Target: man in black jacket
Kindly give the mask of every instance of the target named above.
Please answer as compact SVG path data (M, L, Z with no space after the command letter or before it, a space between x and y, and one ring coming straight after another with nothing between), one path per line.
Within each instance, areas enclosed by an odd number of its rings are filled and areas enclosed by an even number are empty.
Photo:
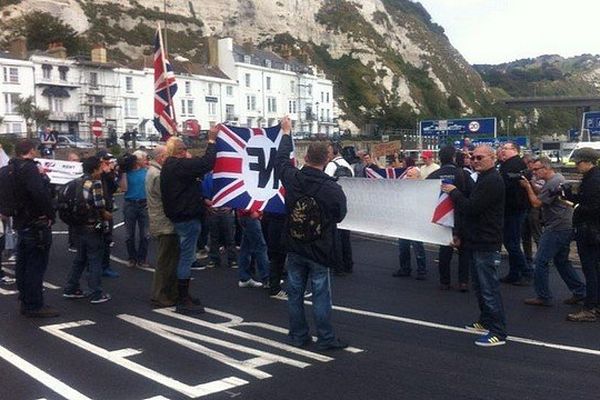
M14 226L17 230L18 236L16 270L16 277L22 314L31 317L55 317L59 315L57 310L44 304L43 293L43 281L45 272L47 268L52 240L51 226L54 221L55 217L49 190L46 186L35 162L36 151L33 142L29 140L20 140L15 147L15 153L17 158L10 161L14 165L17 184L15 194L20 208L14 218Z
M204 212L204 203L202 195L200 181L205 174L212 170L216 157L216 146L217 128L212 128L208 135L208 144L205 155L201 157L190 157L186 146L180 137L171 137L167 143L167 152L169 156L163 166L160 177L161 195L165 214L174 224L176 233L179 237L180 253L177 269L178 287L179 296L175 310L180 313L203 313L204 309L198 300L192 299L189 295L189 285L191 273L191 267L196 258L196 246L201 228L200 218Z
M578 172L582 173L583 177L577 194L566 188L564 193L566 198L576 204L573 216L573 225L575 229L575 235L579 256L586 282L586 296L583 309L576 313L568 314L567 319L571 321L580 322L596 321L600 315L600 169L597 165L600 154L592 148L583 148L575 151L572 158L576 165Z
M468 197L472 188L473 182L467 172L462 169L457 167L453 162L456 150L453 146L447 146L439 150L438 155L442 166L437 170L430 174L426 179L441 179L443 183L449 183L454 184L461 193ZM459 290L463 292L468 291L469 269L469 259L468 250L460 242L463 235L463 215L459 210L455 210L453 236L458 247L459 261ZM449 246L440 246L439 253L439 263L440 285L440 290L449 290L451 281L450 268L453 252L453 247Z
M313 311L318 337L317 346L322 350L346 348L347 344L336 338L330 321L331 307L330 279L329 268L334 267L337 260L335 249L335 234L336 224L342 221L346 214L346 197L335 179L322 172L328 161L328 151L327 144L322 142L312 142L307 151L304 167L299 171L290 163L290 154L293 148L290 135L292 122L286 117L281 121L282 137L277 154L276 165L276 175L286 189L285 201L288 210L287 225L284 233L288 254L286 267L288 272L288 306L290 322L289 336L293 344L300 347L308 344L312 341L304 314L304 292L310 276L313 294Z
M509 142L502 146L502 150L503 162L501 163L499 171L505 184L506 200L504 223L504 234L503 232L504 245L508 253L510 269L508 275L500 280L504 283L509 283L521 286L527 286L531 284L533 273L532 267L528 264L521 246L522 230L523 225L530 207L526 191L520 184L521 177L527 172L527 166L519 155L519 145Z
M473 152L473 166L479 175L471 193L468 198L452 184L442 184L442 190L450 194L457 210L464 214L464 238L466 247L470 249L471 255L471 270L474 290L477 296L481 313L480 320L466 327L486 334L475 341L476 345L489 347L505 344L506 335L506 323L498 276L498 271L500 264L500 251L502 244L505 198L505 190L503 181L495 168L495 158L494 151L488 146L479 146Z

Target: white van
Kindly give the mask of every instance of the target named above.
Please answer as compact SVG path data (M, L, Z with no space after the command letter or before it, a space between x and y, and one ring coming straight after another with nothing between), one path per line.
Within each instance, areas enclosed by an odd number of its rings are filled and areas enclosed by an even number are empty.
M575 147L571 152L568 157L567 162L566 160L565 165L575 165L575 164L571 159L571 158L576 150L583 148L591 148L600 151L600 141L596 141L594 142L578 142Z

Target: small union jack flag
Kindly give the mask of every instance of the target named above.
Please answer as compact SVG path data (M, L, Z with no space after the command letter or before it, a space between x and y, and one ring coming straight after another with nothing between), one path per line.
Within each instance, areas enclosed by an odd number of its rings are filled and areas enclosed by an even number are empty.
M153 67L154 67L154 88L155 92L154 101L154 123L155 127L160 133L163 141L165 141L171 136L176 134L177 130L177 125L175 119L173 103L173 98L177 90L173 68L166 58L162 44L162 38L160 28L156 32L154 45L155 47Z
M409 169L405 168L372 168L367 167L369 168L365 168L365 173L367 178L378 179L403 179Z
M221 124L217 126L219 131L216 144L217 150L217 156L213 172L213 194L212 199L215 207L226 206L236 209L285 213L285 190L274 174L275 160L276 153L282 136L280 126L265 128L248 128L229 126Z

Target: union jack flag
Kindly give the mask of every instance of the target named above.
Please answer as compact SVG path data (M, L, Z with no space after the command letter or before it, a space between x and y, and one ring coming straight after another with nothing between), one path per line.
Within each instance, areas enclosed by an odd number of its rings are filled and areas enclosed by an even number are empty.
M393 168L365 168L365 173L367 178L378 179L403 179L405 176L408 169L406 168Z
M280 129L279 125L267 128L249 128L237 127L220 124L218 128L219 132L216 145L217 151L217 156L213 172L213 194L212 199L215 207L226 206L236 209L285 213L285 190L279 181L274 178L275 155L281 139Z
M154 101L154 126L160 133L163 141L165 141L171 136L176 134L177 130L177 125L175 120L174 109L172 100L177 90L173 68L166 58L162 44L162 38L160 28L156 31L154 46L155 48L153 65L154 69L154 88L155 92Z

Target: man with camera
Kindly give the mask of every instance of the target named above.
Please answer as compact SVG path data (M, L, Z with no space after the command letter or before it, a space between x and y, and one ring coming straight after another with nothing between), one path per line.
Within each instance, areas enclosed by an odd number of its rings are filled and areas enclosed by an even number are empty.
M91 304L99 304L109 301L112 297L107 293L103 292L101 285L102 266L105 249L105 235L108 230L108 222L112 219L112 215L106 208L106 202L101 179L102 169L102 163L98 157L92 156L84 160L82 164L84 175L82 181L82 194L87 210L83 223L74 227L75 233L79 238L77 246L77 251L68 280L62 296L68 299L77 299L89 296ZM88 286L91 292L87 295L80 289L79 282L82 274L86 266L88 270Z
M508 142L501 147L502 162L500 165L499 171L504 181L506 194L505 195L506 202L505 207L504 228L503 237L504 245L508 253L510 269L508 275L501 279L500 282L522 286L530 286L533 273L532 269L527 263L525 256L521 247L522 227L527 214L527 210L530 208L527 193L520 183L522 176L526 175L527 171L527 166L519 155L520 149L518 145L512 142Z
M576 164L578 172L582 173L583 177L577 193L569 187L565 187L563 193L565 198L575 204L573 223L579 256L586 282L586 296L582 310L568 315L567 320L577 322L587 322L596 321L600 315L600 170L597 165L600 154L592 148L583 148L575 151L572 157Z
M536 294L535 298L524 299L525 304L539 306L551 306L552 296L549 285L549 270L548 265L551 259L561 277L572 293L572 297L564 301L565 304L575 304L583 300L585 296L585 285L569 261L570 244L572 236L572 220L573 210L571 205L560 199L561 185L566 181L560 173L556 173L552 167L549 159L544 157L533 161L532 171L537 178L545 181L539 193L535 192L531 184L527 178L522 178L520 185L526 189L529 201L534 208L542 208L543 225L544 229L539 241L539 245L535 256L534 285Z
M101 179L103 186L106 210L112 213L114 210L114 194L119 188L118 180L115 169L115 160L112 154L105 150L99 150L96 156L101 160L101 166L102 170ZM119 277L119 273L112 269L110 265L110 259L111 245L113 242L113 232L114 222L112 218L109 221L109 228L105 235L105 250L103 260L103 276L113 278Z
M129 267L149 267L147 260L148 244L149 240L148 225L148 215L146 195L145 182L148 166L148 157L146 152L139 150L133 153L135 159L130 161L124 159L120 167L124 167L120 179L120 188L125 194L124 219L127 236L126 241ZM136 228L138 228L139 236L139 242L136 247Z

